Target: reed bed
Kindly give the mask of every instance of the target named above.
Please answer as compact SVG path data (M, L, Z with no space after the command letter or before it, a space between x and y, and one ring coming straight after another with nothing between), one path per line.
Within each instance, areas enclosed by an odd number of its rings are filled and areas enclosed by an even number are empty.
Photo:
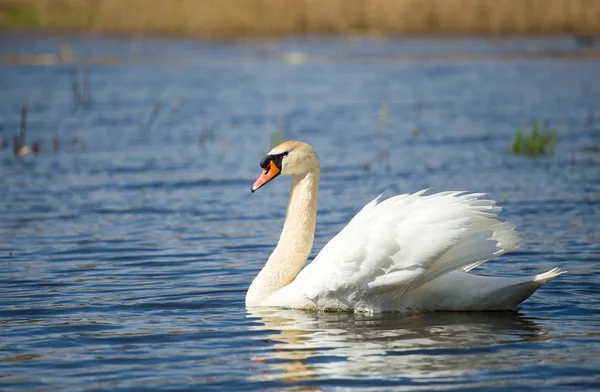
M205 37L274 36L307 34L360 34L377 35L400 34L423 35L527 35L564 34L593 35L600 34L600 1L594 0L293 0L181 0L175 1L153 0L0 0L0 29L13 29L99 33L169 35L183 35Z

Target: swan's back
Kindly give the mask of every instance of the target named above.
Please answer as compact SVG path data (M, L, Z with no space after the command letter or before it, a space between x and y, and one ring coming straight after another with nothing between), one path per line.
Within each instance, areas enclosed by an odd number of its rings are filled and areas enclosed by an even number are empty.
M408 306L402 301L412 291L453 271L467 271L493 258L517 248L520 239L512 224L499 220L498 215L501 209L495 201L483 198L483 194L448 192L426 195L422 192L395 196L384 200L380 197L365 206L340 233L327 244L311 264L302 270L293 282L276 293L271 299L272 305L298 307L312 307L342 309L402 310Z

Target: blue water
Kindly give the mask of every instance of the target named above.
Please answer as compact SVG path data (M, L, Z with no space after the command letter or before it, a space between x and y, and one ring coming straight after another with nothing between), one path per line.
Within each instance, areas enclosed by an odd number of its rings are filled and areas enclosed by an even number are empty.
M10 144L0 151L0 388L8 390L138 390L145 389L314 390L349 387L361 390L415 390L481 388L544 390L600 389L600 58L596 48L579 48L573 39L349 39L320 38L227 42L203 42L169 39L51 37L6 34L0 36L0 136ZM517 312L400 314L315 314L286 310L247 311L243 303L246 289L274 248L284 217L290 178L281 177L252 196L248 188L260 173L259 162L275 138L306 140L317 148L323 168L314 255L363 205L383 191L413 192L423 188L488 192L504 207L503 218L516 223L524 239L521 249L482 266L477 273L522 277L558 267L569 271L536 292ZM517 127L538 119L558 128L556 151L551 157L512 156L510 146ZM15 158L11 147L24 101L29 103L26 143L40 145L40 154ZM76 100L76 92L85 97L85 75L89 75L90 104Z

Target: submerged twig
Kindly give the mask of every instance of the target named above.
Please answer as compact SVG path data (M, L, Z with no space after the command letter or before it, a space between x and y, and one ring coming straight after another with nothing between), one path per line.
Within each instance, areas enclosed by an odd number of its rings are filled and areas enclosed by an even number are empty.
M376 162L381 159L381 160L385 161L384 168L387 173L391 172L391 165L389 157L389 150L386 148L382 148L376 156L370 160L366 162L363 166L363 170L366 172L371 170L371 166Z
M23 145L25 141L26 129L27 125L28 103L24 102L22 106L21 115L20 130L19 134L20 142L21 147Z
M90 78L90 70L89 66L85 66L83 70L83 74L82 93L81 95L83 99L83 103L86 109L90 110L92 103L91 85Z
M140 128L141 131L148 131L156 120L162 108L162 104L159 100L155 100L152 111L147 121Z
M388 111L388 104L386 101L382 101L378 114L378 124L377 131L378 135L382 135L384 130L387 123Z
M199 143L203 148L208 141L213 141L215 136L214 133L214 129L205 125L201 128L199 138Z
M90 75L90 69L87 64L83 69L77 66L73 66L71 74L71 87L73 102L75 106L81 105L86 109L91 109L92 97Z
M419 122L420 124L422 109L423 111L423 104L421 101L417 101L414 105L413 110L413 127L412 134L413 138L417 139L419 137L420 133Z
M53 151L58 151L60 148L60 143L57 135L55 134L52 139L52 147Z
M20 124L19 135L13 137L13 153L18 156L22 157L31 152L30 147L25 144L25 140L27 124L28 104L27 102L24 102L22 106L21 115L21 120Z
M18 155L19 151L21 147L20 142L20 138L18 135L14 135L16 136L13 136L13 151L14 155Z
M586 125L589 127L593 127L594 125L594 113L593 109L588 109L586 119Z
M82 95L79 82L79 71L77 67L72 68L71 79L71 86L73 102L75 106L79 105L82 101Z
M40 148L42 141L39 139L32 144L31 148L31 152L35 155L36 155L40 152L41 146Z

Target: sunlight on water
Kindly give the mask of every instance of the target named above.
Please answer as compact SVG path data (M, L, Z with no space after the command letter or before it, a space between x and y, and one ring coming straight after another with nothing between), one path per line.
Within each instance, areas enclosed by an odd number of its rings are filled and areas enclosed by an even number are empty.
M493 387L501 389L576 390L599 388L600 357L600 266L600 84L598 59L548 53L579 51L571 39L447 40L380 39L376 40L290 39L278 42L202 43L187 40L53 37L6 35L0 40L3 63L0 79L0 259L0 388L10 390L147 389L151 388L257 390L358 388L368 390L419 390ZM285 213L290 180L282 176L253 196L248 190L260 172L259 161L277 138L303 139L316 147L323 168L314 256L364 204L384 191L413 192L423 188L488 192L504 207L502 217L516 224L524 240L521 249L482 266L477 273L510 276L532 275L558 266L569 272L540 289L518 312L401 314L317 314L277 309L248 312L243 305L246 289L275 246ZM559 128L555 155L530 158L509 153L517 128L539 119ZM23 101L28 103L26 145L39 147L39 153L15 157L12 150L13 137L19 131ZM78 68L56 55L66 45L90 66ZM48 65L38 65L39 56L55 59Z

